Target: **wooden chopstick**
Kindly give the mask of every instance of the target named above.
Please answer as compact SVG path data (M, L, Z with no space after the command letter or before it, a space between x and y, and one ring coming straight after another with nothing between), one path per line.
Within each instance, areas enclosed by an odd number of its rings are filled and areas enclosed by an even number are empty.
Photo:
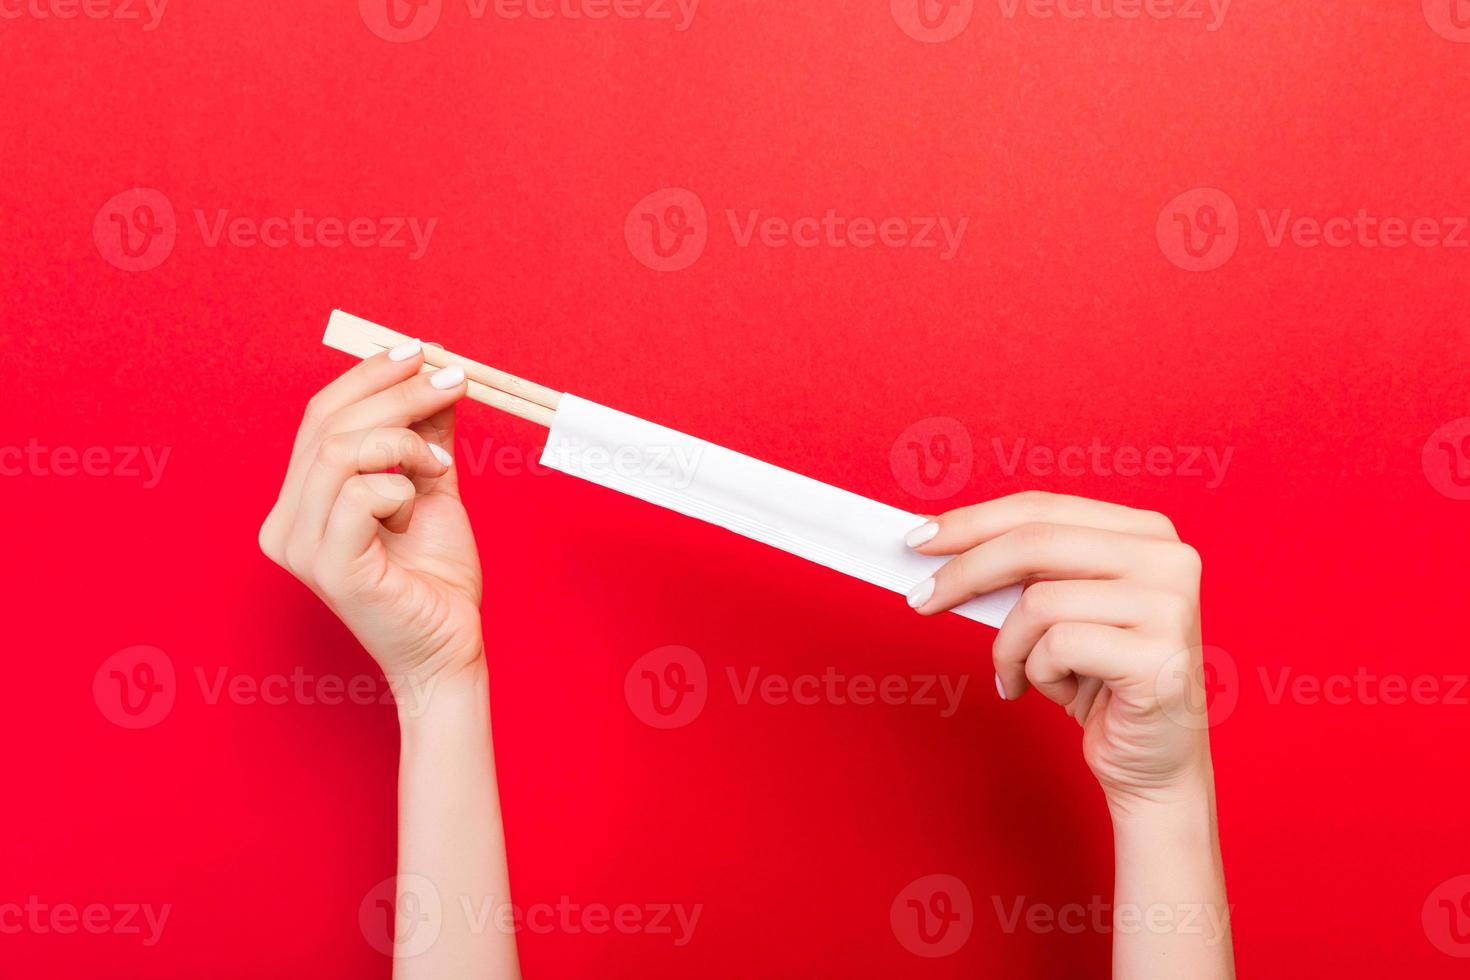
M467 397L518 417L547 427L551 426L561 393L448 351L437 345L425 344L423 371L432 371L445 366L459 366L464 370L468 383ZM325 345L359 357L366 358L415 338L334 309L323 339Z
M468 378L483 385L514 396L531 403L554 411L559 402L561 393L449 351L436 344L425 344L424 355L426 363L436 368L455 365L462 368Z

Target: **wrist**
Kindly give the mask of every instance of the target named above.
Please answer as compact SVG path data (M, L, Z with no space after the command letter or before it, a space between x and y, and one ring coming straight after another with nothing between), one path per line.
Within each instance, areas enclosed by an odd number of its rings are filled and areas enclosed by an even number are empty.
M1127 764L1094 765L1093 769L1115 820L1137 814L1153 814L1194 803L1201 799L1214 800L1214 774L1209 742L1202 732L1197 737L1188 739L1184 744L1166 746L1152 758L1141 759Z
M1211 787L1207 784L1181 789L1166 798L1112 808L1115 852L1114 941L1114 976L1187 976L1201 980L1225 980L1234 976L1230 925L1233 910L1228 903Z
M488 672L482 651L475 656L435 671L406 673L390 679L401 729L406 736L410 730L439 726L445 723L462 724L481 714L488 718Z
M1130 801L1121 804L1110 801L1109 805L1115 837L1120 846L1134 842L1157 846L1168 843L1199 844L1211 840L1214 833L1214 805L1212 795L1200 789L1180 793L1166 800Z
M1188 778L1167 787L1156 788L1147 793L1134 793L1108 799L1116 850L1121 861L1127 855L1166 849L1178 853L1210 855L1218 852L1215 798L1212 775L1207 767L1205 771L1194 773Z

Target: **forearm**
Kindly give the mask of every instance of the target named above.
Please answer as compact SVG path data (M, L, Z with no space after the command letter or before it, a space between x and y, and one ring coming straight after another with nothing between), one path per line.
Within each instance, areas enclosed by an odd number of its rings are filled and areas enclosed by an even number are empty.
M400 943L394 964L394 980L441 980L446 977L512 980L519 977L514 932L507 916L510 901L502 818L496 786L485 666L483 661L453 678L438 680L422 692L423 698L400 704L401 746L399 785L399 875L421 877L431 883L440 907L438 937L420 952L410 944ZM400 908L399 925L406 921Z
M1234 973L1229 915L1219 843L1212 779L1208 774L1170 800L1112 809L1115 841L1116 869L1113 933L1113 977L1117 980L1228 980Z

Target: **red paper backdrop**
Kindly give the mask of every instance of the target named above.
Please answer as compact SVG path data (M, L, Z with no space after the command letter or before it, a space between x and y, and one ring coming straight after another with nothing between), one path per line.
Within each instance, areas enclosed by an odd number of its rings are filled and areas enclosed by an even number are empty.
M1038 5L861 3L701 2L684 30L675 4L559 0L548 19L452 0L424 5L254 4L174 1L156 21L142 3L2 0L0 285L8 381L0 391L7 548L6 802L0 837L0 977L385 976L391 968L358 921L365 895L393 869L396 732L390 707L323 703L332 683L377 683L372 664L315 598L257 553L255 532L274 495L303 402L348 362L318 341L333 306L902 507L928 512L1033 486L1164 510L1204 555L1221 826L1242 976L1462 976L1466 966L1466 646L1466 316L1468 12L1445 3L1290 4L1236 0L1214 30L1210 8L1104 2L1063 18ZM1109 941L1086 908L1111 896L1110 828L1069 720L1035 695L1006 706L992 694L989 630L956 617L920 622L897 596L572 478L525 471L541 431L469 405L458 450L485 565L494 722L515 899L524 906L701 910L690 942L656 929L538 928L519 941L527 977L1096 976L1107 971ZM968 677L960 705L741 702L729 677L823 675ZM667 644L690 648L708 670L705 708L684 728L643 724L623 692L633 662ZM779 228L741 242L751 212L787 219L883 218L894 243L936 218L968 219L958 247L776 245ZM930 874L963 882L968 941L943 958L914 955L888 914L899 894ZM252 245L248 225L299 211L308 219L436 220L426 248L341 245L303 233ZM104 660L143 644L175 672L156 724L123 728ZM671 260L653 252L640 214L692 228ZM307 678L277 705L214 687ZM1092 444L1154 456L1156 472L1120 473ZM1222 479L1189 473L1196 449L1231 455ZM1337 221L1333 247L1281 216ZM169 911L157 943L132 903ZM1358 214L1418 229L1407 245ZM250 222L216 239L221 213Z

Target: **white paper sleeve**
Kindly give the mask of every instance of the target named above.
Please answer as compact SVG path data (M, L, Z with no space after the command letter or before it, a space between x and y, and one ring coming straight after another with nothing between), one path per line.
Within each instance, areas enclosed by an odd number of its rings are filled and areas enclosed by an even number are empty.
M903 594L932 574L947 560L917 555L902 542L906 532L922 523L924 518L567 393L561 397L541 461L544 465L732 531L886 589ZM1019 597L1020 587L1013 586L966 602L952 611L973 620L998 628Z

